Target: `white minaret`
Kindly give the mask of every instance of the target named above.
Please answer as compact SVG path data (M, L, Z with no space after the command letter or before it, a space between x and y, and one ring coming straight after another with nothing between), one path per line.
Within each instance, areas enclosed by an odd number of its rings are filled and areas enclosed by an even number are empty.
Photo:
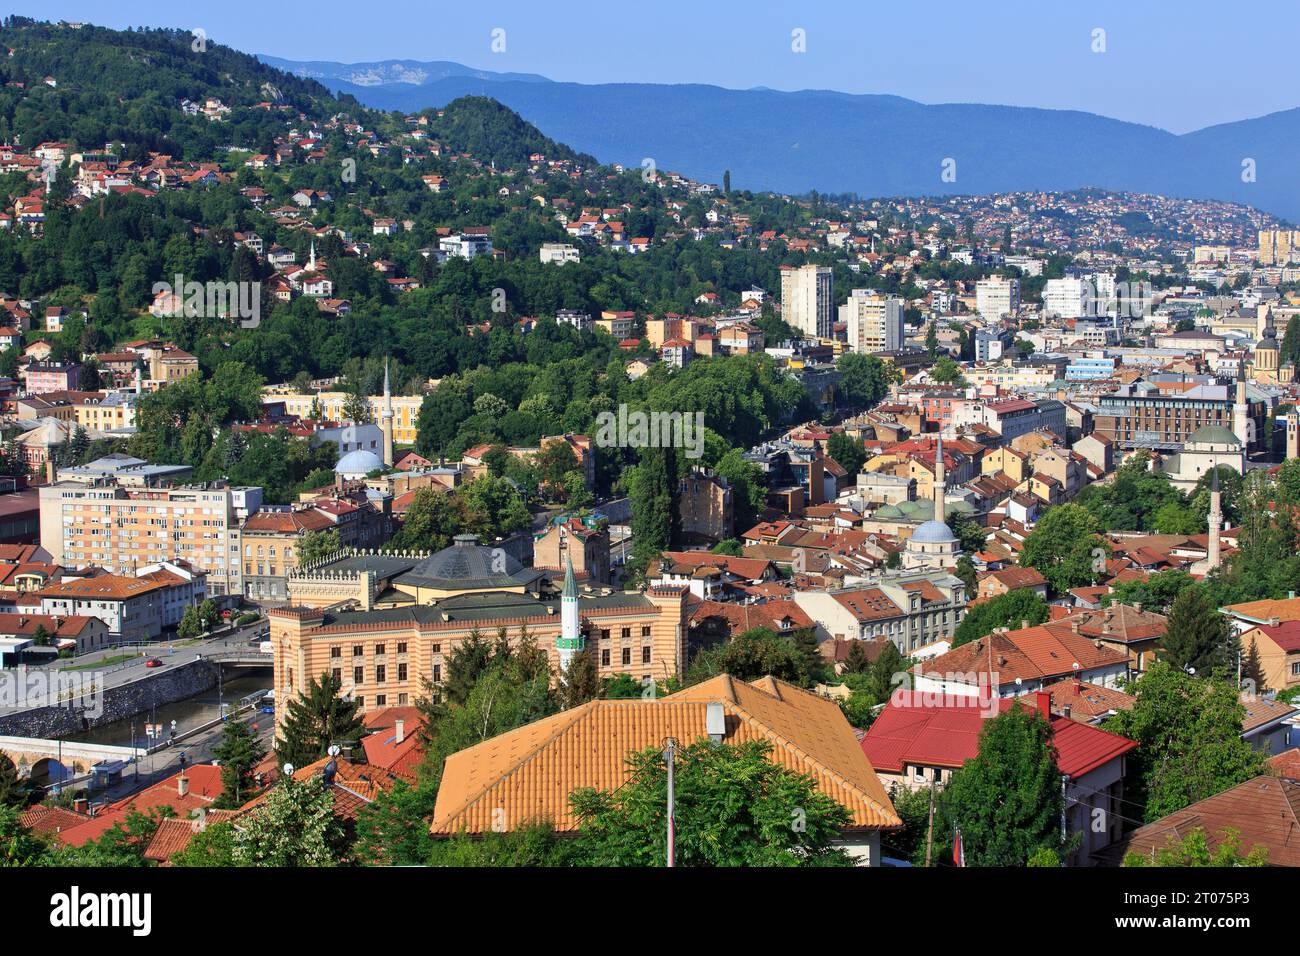
M381 418L381 427L383 435L383 461L386 466L392 466L394 459L394 416L390 386L388 361L386 358L385 363L384 388L384 406Z
M1208 520L1207 559L1207 572L1217 569L1220 564L1220 534L1222 527L1221 494L1218 479L1218 468L1216 464L1213 469Z
M1243 452L1248 455L1250 450L1250 437L1249 410L1246 389L1245 366L1244 361L1239 365L1239 374L1236 384L1235 401L1233 407L1233 432L1242 444Z
M1300 413L1292 411L1285 415L1286 429L1286 449L1285 454L1287 459L1300 458Z
M306 266L308 272L316 272L316 257L313 238L310 243L309 259Z
M556 643L561 671L566 670L575 655L584 649L584 642L579 622L578 595L571 557L567 557L566 569L561 606L561 633Z
M940 430L936 444L936 456L934 486L934 520L946 524L946 502L945 467L942 446L942 434Z

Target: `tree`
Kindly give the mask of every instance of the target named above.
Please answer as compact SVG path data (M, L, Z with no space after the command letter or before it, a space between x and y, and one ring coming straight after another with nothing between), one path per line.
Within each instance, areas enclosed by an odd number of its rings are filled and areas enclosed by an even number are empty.
M862 442L843 432L834 432L829 436L826 449L828 454L851 476L857 475L866 459L866 455Z
M312 531L307 533L300 539L298 547L298 560L299 566L305 566L339 550L341 546L338 529L331 529L326 531Z
M36 646L41 647L46 647L50 645L51 640L51 636L44 624L38 624L33 633L33 641Z
M966 383L961 366L951 357L945 355L938 358L929 371L929 378L936 383L958 387L965 387Z
M855 352L846 352L835 362L840 375L838 393L850 408L869 408L879 403L887 393L893 378L890 368L878 357Z
M345 850L345 833L334 811L334 795L319 774L299 783L288 776L273 789L259 806L242 819L233 841L232 860L236 866L279 867L326 867L338 865Z
M380 793L372 803L365 806L358 814L356 830L357 838L354 854L357 860L365 864L391 866L420 866L426 863L436 844L429 831L428 796L400 779L388 790Z
M0 754L0 806L23 807L27 805L30 796L28 788L23 780L19 777L17 769L12 761L7 755Z
M213 754L220 762L222 792L216 805L222 808L235 809L243 805L255 789L254 769L266 755L266 749L255 732L247 722L240 720L227 720L224 726L222 739L213 749Z
M21 825L19 807L0 802L0 867L36 866L44 864L49 857L49 845L45 840Z
M366 733L358 702L340 697L341 679L327 673L309 681L305 694L290 699L275 750L281 767L290 764L299 769L327 755L328 748L333 744L345 745L358 742Z
M203 632L203 626L196 607L192 605L186 607L181 620L177 627L177 636L184 641L198 637Z
M715 544L710 550L711 554L735 557L743 557L743 546L740 541L734 538L729 538Z
M1191 587L1183 590L1173 602L1167 620L1166 633L1162 643L1162 656L1173 666L1183 670L1193 668L1195 673L1208 676L1218 668L1226 667L1229 663L1230 647L1230 627L1227 619L1210 603L1202 588Z
M234 857L235 827L229 822L209 823L192 837L185 849L173 855L171 861L174 866L192 868L229 868L236 865Z
M1076 503L1066 503L1048 509L1025 540L1020 559L1021 566L1036 568L1050 584L1056 594L1062 594L1075 587L1091 584L1104 574L1107 551L1104 542L1097 537L1098 527L1096 519L1087 509Z
M1151 858L1136 852L1126 854L1121 865L1125 867L1264 867L1268 865L1268 851L1266 847L1256 845L1248 854L1242 853L1238 831L1229 827L1223 831L1217 847L1211 849L1204 827L1196 827L1180 840L1172 832L1168 837L1166 846L1155 850Z
M768 629L759 627L747 630L735 636L728 642L700 651L691 662L686 675L686 685L692 685L724 673L741 680L752 680L769 675L805 687L811 686L817 675L810 673L808 658L789 635L779 635Z
M664 551L671 549L679 534L677 462L675 449L650 447L642 450L641 458L633 473L630 485L634 555L643 565Z
M198 607L198 615L203 631L210 631L221 623L222 617L221 611L216 601L210 598L204 600Z
M676 864L682 866L777 866L852 865L851 857L833 845L850 816L844 806L818 790L810 776L797 774L770 761L771 744L753 740L735 746L699 741L682 746L675 756L675 834ZM667 770L661 749L654 747L629 755L630 778L613 792L583 788L570 795L570 802L581 823L575 851L582 864L597 866L663 866L666 850L666 798Z
M1064 851L1060 831L1063 797L1050 724L1037 712L1015 705L996 717L985 721L980 734L978 755L954 773L941 798L945 818L960 832L968 866L1023 866L1042 849Z
M1132 710L1119 712L1104 723L1104 729L1139 742L1130 758L1138 785L1131 799L1145 806L1144 820L1151 822L1254 777L1265 770L1264 756L1241 738L1244 711L1235 689L1228 683L1189 676L1159 659L1137 682L1136 701Z
M962 554L957 560L954 574L963 582L968 598L976 593L978 580L976 570L972 560L968 554Z
M1030 589L1016 589L968 608L953 636L952 646L957 647L990 634L999 627L1019 628L1026 625L1035 626L1044 623L1049 615L1049 607L1042 597Z
M593 651L589 648L574 655L560 676L559 693L560 706L564 709L575 707L597 698L600 694L601 684L598 669Z

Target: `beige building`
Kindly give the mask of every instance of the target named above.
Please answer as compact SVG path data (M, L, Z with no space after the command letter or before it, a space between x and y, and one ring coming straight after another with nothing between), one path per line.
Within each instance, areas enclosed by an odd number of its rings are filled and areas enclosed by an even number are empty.
M180 559L207 573L209 590L213 595L241 594L240 523L261 505L262 488L233 487L221 482L187 486L128 487L109 478L90 484L64 480L39 488L41 543L56 564L79 567L93 564L117 574L132 574L139 567Z
M565 521L552 524L545 531L534 538L533 551L533 566L536 570L562 574L571 560L575 579L581 582L607 583L610 579L610 539L607 523L604 519L590 526L576 517Z
M1300 230L1272 229L1274 230L1261 230L1258 234L1258 259L1262 265L1285 265L1300 257Z
M904 300L869 289L854 289L844 304L839 307L839 320L846 325L848 347L854 351L867 354L902 348L904 344Z
M678 508L681 524L682 541L689 544L715 543L732 537L734 530L734 510L733 491L728 482L705 471L694 471L680 479Z
M680 678L688 661L685 588L655 586L643 592L623 592L605 588L579 589L569 578L563 599L543 598L531 589L536 574L509 559L498 564L497 549L481 546L469 535L443 551L409 563L408 570L393 574L388 585L409 603L368 611L345 611L297 606L269 610L278 722L284 719L287 704L311 681L329 673L340 680L345 694L360 703L363 711L410 704L424 694L423 681L441 684L446 676L446 662L459 644L476 634L490 640L501 634L517 645L525 633L547 654L557 675L565 655L585 650L593 655L602 678L625 673L638 680ZM574 629L575 639L562 647L560 639L567 621ZM331 569L316 568L318 577Z

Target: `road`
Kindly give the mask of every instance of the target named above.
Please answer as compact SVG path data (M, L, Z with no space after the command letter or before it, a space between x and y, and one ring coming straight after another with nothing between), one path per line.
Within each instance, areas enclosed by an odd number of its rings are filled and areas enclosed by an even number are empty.
M12 676L22 681L27 672L49 674L62 673L81 676L89 682L93 677L95 686L104 690L115 688L142 678L164 673L202 657L207 657L230 650L248 650L253 637L265 626L265 621L259 621L218 637L180 644L174 641L160 641L142 645L108 648L55 664L0 672L0 682ZM140 655L132 660L110 664L102 671L86 665L108 660L135 651ZM27 710L28 706L0 706L0 716ZM146 668L146 661L155 657L162 662L162 667ZM11 698L17 700L21 695L15 694Z

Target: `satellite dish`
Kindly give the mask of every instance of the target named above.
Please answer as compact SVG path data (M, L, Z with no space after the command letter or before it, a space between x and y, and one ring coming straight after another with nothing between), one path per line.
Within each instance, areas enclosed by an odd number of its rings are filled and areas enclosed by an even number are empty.
M341 752L341 748L336 744L332 744L327 750L328 755L332 757L337 757Z
M283 768L285 776L292 777L294 770L294 766L290 763L286 763Z

